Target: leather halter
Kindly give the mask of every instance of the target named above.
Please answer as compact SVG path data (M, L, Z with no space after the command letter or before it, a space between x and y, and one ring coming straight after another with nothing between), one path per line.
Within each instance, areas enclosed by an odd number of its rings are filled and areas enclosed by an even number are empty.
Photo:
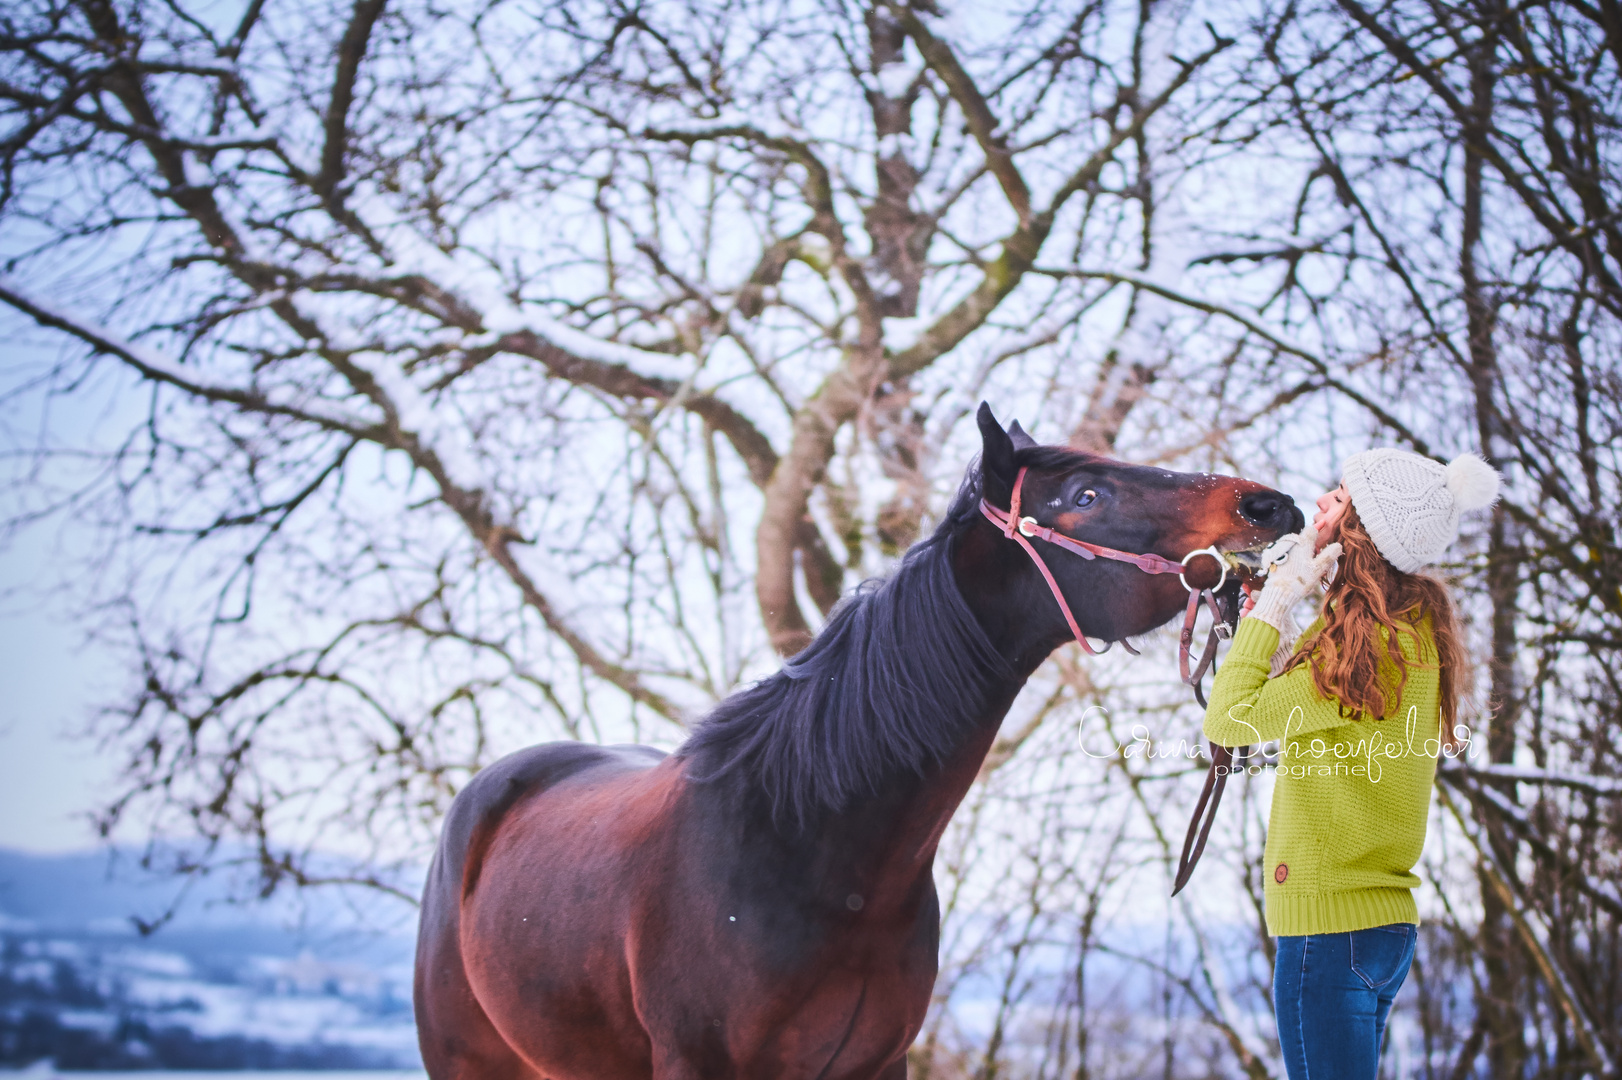
M1226 583L1227 564L1214 545L1190 552L1177 562L1153 553L1132 553L1076 539L1020 515L1022 490L1027 468L1022 467L1015 478L1008 511L1004 511L982 498L980 512L1008 538L1015 540L1027 552L1046 582L1076 640L1089 654L1097 655L1110 649L1112 642L1097 650L1087 641L1055 577L1028 538L1035 537L1089 560L1102 558L1131 564L1148 574L1176 574L1190 594L1179 641L1179 669L1182 680L1193 688L1196 700L1204 708L1207 704L1200 681L1215 659L1218 641L1231 636L1231 629L1221 613L1214 594ZM1172 895L1176 895L1184 887L1200 859L1235 756L1231 748L1209 743L1211 764L1184 841ZM1189 560L1206 555L1217 560L1222 573L1215 587L1197 589L1189 585L1185 576ZM1192 638L1202 597L1213 614L1213 624L1200 659L1191 667ZM1135 656L1138 652L1122 639L1123 646Z

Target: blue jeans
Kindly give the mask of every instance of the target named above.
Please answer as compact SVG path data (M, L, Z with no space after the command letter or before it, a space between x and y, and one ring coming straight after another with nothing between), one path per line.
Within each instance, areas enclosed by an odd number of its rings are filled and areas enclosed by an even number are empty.
M1279 1038L1289 1080L1375 1080L1381 1043L1391 1006L1409 970L1415 950L1417 927L1411 924L1394 924L1351 932L1277 937L1273 992Z

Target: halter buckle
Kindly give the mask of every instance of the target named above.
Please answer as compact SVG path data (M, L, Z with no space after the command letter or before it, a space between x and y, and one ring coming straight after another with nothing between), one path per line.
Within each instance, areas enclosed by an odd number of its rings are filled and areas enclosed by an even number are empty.
M1221 552L1212 545L1188 553L1180 560L1180 564L1185 568L1185 572L1179 572L1178 577L1184 588L1191 593L1199 591L1189 585L1186 579L1186 569L1190 560L1198 556L1207 555L1215 559L1219 566L1221 573L1218 583L1209 589L1213 593L1219 591L1225 584L1228 571L1228 565Z
M1027 538L1035 536L1040 524L1033 517L1026 516L1020 518L1018 522L1018 531Z
M1233 630L1227 622L1223 621L1219 621L1214 624L1216 635L1220 640L1226 641L1232 639Z

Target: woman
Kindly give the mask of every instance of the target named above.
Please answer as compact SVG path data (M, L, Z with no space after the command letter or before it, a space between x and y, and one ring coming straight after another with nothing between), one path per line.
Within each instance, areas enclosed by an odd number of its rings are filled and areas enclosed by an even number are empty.
M1380 449L1354 455L1344 464L1342 485L1320 498L1314 520L1252 598L1215 683L1203 730L1213 742L1231 747L1278 741L1280 750L1265 856L1266 922L1277 939L1273 996L1281 1044L1290 1080L1374 1080L1386 1018L1413 958L1418 918L1414 895L1438 753L1451 742L1466 665L1463 644L1446 585L1420 570L1438 559L1457 535L1460 513L1492 504L1500 477L1479 458L1466 455L1445 466L1402 450ZM1336 570L1319 615L1295 645L1291 608L1318 588L1331 569Z

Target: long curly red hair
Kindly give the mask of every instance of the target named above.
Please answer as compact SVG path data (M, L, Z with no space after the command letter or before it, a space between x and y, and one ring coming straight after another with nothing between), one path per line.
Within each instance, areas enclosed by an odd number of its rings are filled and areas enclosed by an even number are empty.
M1462 686L1467 684L1468 660L1451 594L1445 582L1426 574L1401 572L1380 554L1353 507L1348 507L1336 537L1343 549L1335 576L1324 597L1324 626L1300 640L1284 670L1307 664L1320 695L1338 700L1341 715L1351 720L1382 719L1396 712L1411 668L1439 669L1442 743L1456 748L1455 728ZM1434 663L1428 662L1419 625L1429 616L1436 654ZM1420 660L1411 661L1403 655L1399 634L1409 637ZM1395 668L1396 680L1382 674L1382 665L1389 660ZM1384 645L1378 628L1387 628Z

